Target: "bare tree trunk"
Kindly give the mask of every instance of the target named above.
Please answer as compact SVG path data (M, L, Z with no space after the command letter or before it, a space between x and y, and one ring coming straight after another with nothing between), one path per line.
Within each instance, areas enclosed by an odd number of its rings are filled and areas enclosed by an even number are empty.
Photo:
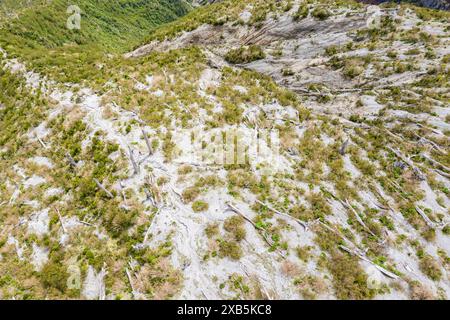
M370 234L375 237L377 237L365 224L359 215L356 211L351 205L347 199L346 198L345 204L342 200L341 202L344 207L346 207L353 212L359 224Z
M234 212L238 214L244 218L247 221L256 229L260 231L262 231L262 233L261 233L264 239L269 246L271 246L273 245L273 241L272 241L264 234L265 232L265 230L255 224L251 219L247 217L238 209L234 206L231 203L227 202L228 207Z
M347 147L349 143L349 139L347 139L340 148L339 151L339 153L343 156L345 155Z
M430 219L422 209L417 206L415 206L415 208L416 210L430 228L435 229L437 225L437 224Z
M339 245L340 248L345 251L356 256L365 261L371 264L376 268L382 273L386 276L393 279L398 279L399 277L395 274L382 267L381 267L373 262L369 259L360 253L356 251L350 249L342 245Z
M140 170L139 171L139 167L134 158L133 152L130 146L129 148L129 152L130 160L132 163L134 169L134 173L137 174L139 174Z
M153 153L153 152L151 144L148 138L147 134L144 129L142 129L142 133L148 149L150 157Z

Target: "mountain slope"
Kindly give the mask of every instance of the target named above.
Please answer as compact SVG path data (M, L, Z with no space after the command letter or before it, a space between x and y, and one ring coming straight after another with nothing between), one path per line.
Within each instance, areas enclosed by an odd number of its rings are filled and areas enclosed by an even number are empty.
M33 69L43 72L50 72L54 77L59 76L65 81L80 81L75 72L77 64L87 65L95 61L100 61L106 53L112 54L126 50L141 42L145 35L158 25L171 21L187 13L192 8L187 2L180 0L119 0L109 1L87 0L79 1L77 5L81 11L81 28L71 30L66 26L68 19L74 12L68 13L69 4L63 0L37 1L25 9L21 9L19 18L12 18L0 28L0 46L12 55L19 57L31 65Z
M0 294L2 298L167 299L319 299L445 299L450 296L449 160L449 33L446 13L408 6L382 7L380 26L367 25L367 7L352 1L306 1L230 0L202 7L150 34L149 42L124 55L93 57L89 64L78 62L76 73L82 75L76 83L63 81L59 73L49 72L57 64L33 70L26 54L19 59L2 50L0 85ZM224 135L238 129L240 134L232 139L232 164L218 162ZM238 161L239 150L245 150L245 161ZM273 132L269 139L253 140Z

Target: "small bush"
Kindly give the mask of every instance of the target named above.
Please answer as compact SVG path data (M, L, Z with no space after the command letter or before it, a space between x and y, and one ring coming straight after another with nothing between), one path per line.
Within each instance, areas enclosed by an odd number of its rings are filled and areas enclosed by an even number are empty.
M312 16L320 20L324 20L328 19L331 15L331 13L325 8L320 7L316 7L312 12Z
M205 201L197 200L199 201L195 201L192 205L192 208L194 212L200 212L208 210L209 206L208 203L204 202Z
M244 46L240 48L231 50L225 55L225 60L230 63L237 64L249 63L257 60L264 59L266 56L260 46L254 45L249 46Z
M228 257L234 260L239 260L242 256L242 251L239 245L236 241L221 241L219 244L219 253L220 257Z
M200 194L200 190L198 187L194 186L186 188L183 192L182 195L183 200L187 203L192 201Z
M228 232L232 233L236 241L240 241L244 239L246 235L246 231L243 226L244 222L244 219L240 216L236 215L226 219L224 223L224 229Z
M438 281L442 277L442 273L440 267L438 263L433 257L429 255L425 255L420 261L419 265L422 272L428 276L431 280Z
M219 227L217 223L212 223L214 224L208 224L206 228L205 227L205 232L208 238L210 239L215 236L219 234Z
M294 15L293 17L294 21L297 21L302 20L302 19L307 17L309 13L309 9L307 5L308 4L302 3L299 7L297 11Z
M369 289L367 286L367 274L363 271L358 262L357 258L352 257L345 253L333 252L332 257L328 264L328 268L333 276L333 283L338 299L352 299L350 300L371 299L374 295L374 291Z
M40 275L41 280L43 284L46 288L53 288L58 290L63 293L64 293L67 288L67 284L68 274L66 268L60 263L53 262L51 261L46 264L43 268Z

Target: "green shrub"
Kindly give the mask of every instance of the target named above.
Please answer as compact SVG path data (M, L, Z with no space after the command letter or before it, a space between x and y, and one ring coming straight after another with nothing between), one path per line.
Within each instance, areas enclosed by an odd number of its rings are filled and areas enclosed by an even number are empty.
M243 228L244 223L244 219L240 216L239 215L235 215L226 219L224 223L224 229L228 232L232 233L234 238L236 241L240 241L244 239L246 235L246 231L244 227Z
M363 271L358 262L358 259L345 253L334 251L331 258L328 262L327 266L333 277L333 285L336 291L337 298L342 299L359 300L372 298L374 296L375 292L367 287L368 279L367 274Z
M197 200L199 201L195 201L192 205L192 210L195 212L200 212L208 210L209 206L208 203L204 202L205 201Z
M40 274L41 281L46 288L53 288L58 290L63 293L64 293L67 288L67 284L68 274L65 266L61 262L57 262L49 261L43 268Z
M320 20L324 20L329 19L327 18L331 16L331 14L326 8L320 7L316 7L311 13L313 17L314 17Z
M303 3L301 3L297 11L294 15L293 17L294 21L298 21L302 19L307 17L309 13L309 9L307 4Z
M260 46L254 45L249 46L244 46L237 49L233 49L228 52L225 57L226 61L230 63L237 64L249 63L257 60L264 59L266 56Z
M219 253L220 257L228 257L234 260L239 260L242 256L242 250L238 243L235 241L226 241L224 240L219 243Z
M300 246L296 248L296 252L299 259L305 262L309 262L308 261L311 255L310 252L310 247L306 246Z

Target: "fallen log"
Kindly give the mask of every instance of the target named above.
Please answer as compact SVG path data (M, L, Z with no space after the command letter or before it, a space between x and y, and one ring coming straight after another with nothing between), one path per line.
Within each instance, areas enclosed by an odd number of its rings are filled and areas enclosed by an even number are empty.
M450 179L450 174L444 172L438 169L434 169L434 171L438 173L440 175L448 179Z
M298 223L306 230L308 229L307 223L304 222L288 214L284 213L281 212L272 207L271 206L256 199L255 201L260 204L266 207L273 212L278 214L289 218L297 222Z
M66 158L68 159L70 166L75 167L77 166L77 163L70 154L68 151L66 154Z
M144 129L142 129L142 133L148 149L150 157L153 154L153 150L150 142L148 138L147 134Z
M64 223L61 216L60 212L58 208L55 208L56 213L57 212L60 223L64 233L67 233L67 231L64 225Z
M137 297L137 291L135 289L131 276L130 272L129 272L128 268L125 268L125 270L130 286L132 291L132 295L135 300Z
M423 218L426 223L430 228L435 229L438 225L438 224L432 221L426 214L422 209L417 206L415 206L415 208L417 212Z
M260 231L262 231L262 235L267 244L272 247L274 243L268 238L267 237L265 234L266 231L262 228L258 226L249 218L242 213L242 212L229 202L227 202L228 207L234 212L238 214L251 224L254 228Z
M139 167L134 158L133 149L132 151L131 147L128 147L129 151L129 154L130 160L132 163L134 169L134 173L137 174L139 174Z
M96 226L92 224L83 220L78 220L79 223L92 227L94 227Z
M450 172L450 168L433 159L427 155L423 153L420 155L425 159L429 161L432 165L440 169Z
M341 202L344 207L346 207L351 210L354 214L359 224L370 234L375 237L377 237L366 225L361 218L354 208L351 205L347 199L346 198L345 204L342 200Z
M426 179L425 175L422 172L418 167L416 167L412 161L401 153L400 150L389 147L386 147L411 168L418 179L422 181L425 181Z
M418 134L414 133L416 137L420 138L419 139L419 142L422 141L429 144L440 153L442 154L446 154L446 152L441 149L436 143L424 137L419 136Z
M113 194L106 189L95 177L94 179L93 179L96 184L98 187L99 188L106 193L109 198L114 198Z
M47 145L43 142L43 140L36 135L35 134L36 139L37 139L44 149L48 149Z
M358 252L350 249L342 245L339 245L340 248L345 251L356 256L365 261L371 264L376 268L383 274L388 277L392 279L400 279L398 278L400 277L395 274L380 266L373 262L365 256Z

